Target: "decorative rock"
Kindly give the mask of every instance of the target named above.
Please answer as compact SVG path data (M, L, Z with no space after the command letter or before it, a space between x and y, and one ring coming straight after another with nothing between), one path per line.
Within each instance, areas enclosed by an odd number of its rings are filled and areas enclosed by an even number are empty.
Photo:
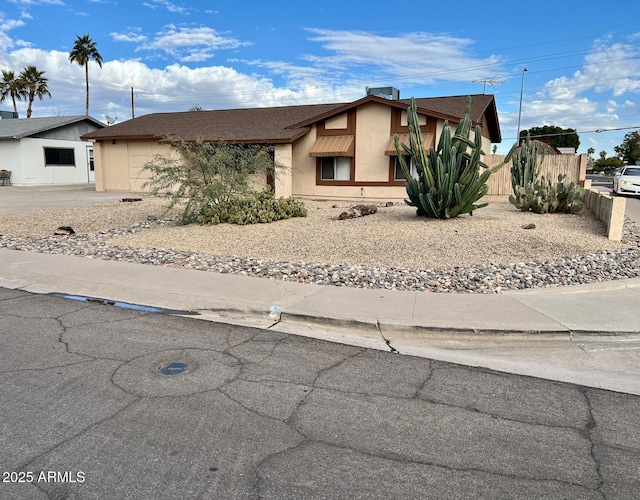
M68 235L75 234L75 232L71 227L67 226L60 226L55 230L53 234L56 235Z
M108 242L111 237L138 232L142 230L169 224L167 220L157 220L122 228L102 231L96 234L75 234L74 238L43 237L0 236L0 248L54 254L83 256L108 260L117 260L152 265L191 268L209 272L244 275L307 283L364 288L449 293L497 293L504 290L553 287L609 281L630 278L640 278L640 226L627 220L624 227L623 241L629 246L619 250L607 250L576 257L560 257L553 261L535 262L522 262L510 265L482 264L466 267L455 266L435 271L426 269L384 268L344 265L329 265L314 263L275 262L258 259L211 255L195 252L149 248L115 247Z
M528 223L530 224L523 225L522 228L527 230L530 229L535 229L536 227L537 226L533 223Z
M377 213L377 206L372 204L367 205L361 204L353 207L359 214L360 216L364 216L373 214Z
M352 219L357 217L358 216L355 210L350 208L340 214L338 218L340 220Z

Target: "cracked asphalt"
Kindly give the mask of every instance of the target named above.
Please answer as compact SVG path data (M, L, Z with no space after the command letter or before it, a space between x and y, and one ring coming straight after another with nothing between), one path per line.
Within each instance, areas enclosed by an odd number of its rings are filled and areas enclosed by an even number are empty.
M274 332L5 289L0 289L0 457L2 476L0 499L116 498L121 499L203 498L278 499L338 498L637 499L640 493L640 397L340 344ZM158 369L172 362L189 365L187 373L163 376Z

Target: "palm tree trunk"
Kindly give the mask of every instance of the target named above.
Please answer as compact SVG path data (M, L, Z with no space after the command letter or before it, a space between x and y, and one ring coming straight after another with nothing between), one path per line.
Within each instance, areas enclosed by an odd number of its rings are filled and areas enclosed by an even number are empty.
M89 113L89 84L88 65L88 61L89 63L88 59L85 63L85 70L86 90L86 113L85 113L88 117Z

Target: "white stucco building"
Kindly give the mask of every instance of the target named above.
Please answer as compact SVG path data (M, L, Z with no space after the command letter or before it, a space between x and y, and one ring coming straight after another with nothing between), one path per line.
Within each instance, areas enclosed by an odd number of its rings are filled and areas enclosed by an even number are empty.
M11 171L11 185L78 184L95 182L95 172L93 160L93 144L80 138L83 135L105 127L103 123L88 116L75 116L47 117L26 119L14 118L0 118L0 169Z

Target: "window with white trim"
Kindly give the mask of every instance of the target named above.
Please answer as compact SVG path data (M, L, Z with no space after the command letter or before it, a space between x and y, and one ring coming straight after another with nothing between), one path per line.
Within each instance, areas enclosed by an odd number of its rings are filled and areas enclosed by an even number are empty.
M321 157L321 180L326 180L349 181L351 173L351 157Z
M405 181L406 177L399 160L397 156L395 156L394 175L394 180L399 181ZM410 169L411 176L416 179L418 179L418 174L416 164L411 156L408 155L404 156L405 162L409 165Z

